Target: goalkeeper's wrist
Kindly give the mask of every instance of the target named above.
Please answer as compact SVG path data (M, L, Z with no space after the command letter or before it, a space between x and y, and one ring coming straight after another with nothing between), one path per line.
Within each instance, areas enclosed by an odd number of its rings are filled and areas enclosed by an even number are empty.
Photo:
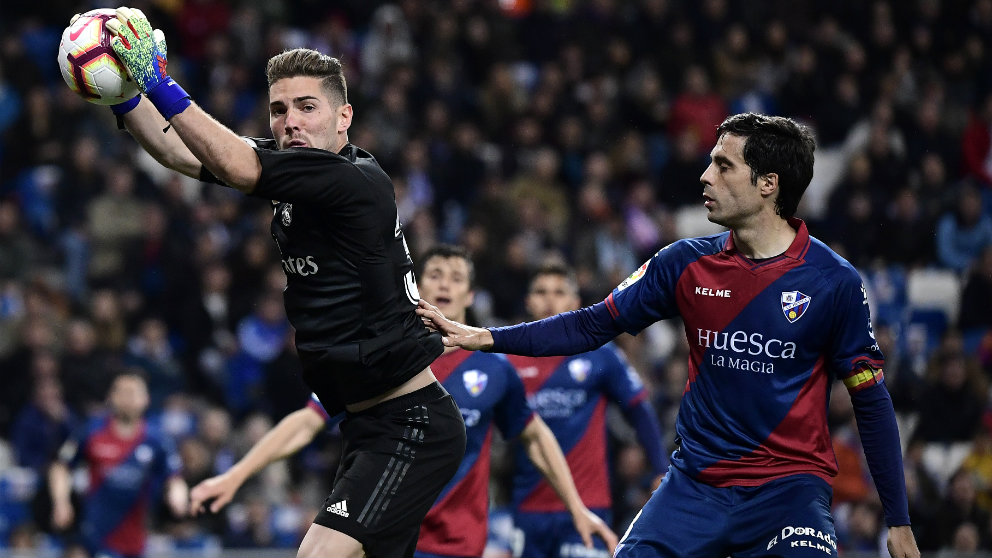
M191 102L190 95L170 77L166 77L163 81L147 90L146 94L153 105L167 121L190 106Z
M122 116L135 108L139 103L141 99L141 94L139 93L132 98L119 104L110 105L110 108L113 113L118 116Z

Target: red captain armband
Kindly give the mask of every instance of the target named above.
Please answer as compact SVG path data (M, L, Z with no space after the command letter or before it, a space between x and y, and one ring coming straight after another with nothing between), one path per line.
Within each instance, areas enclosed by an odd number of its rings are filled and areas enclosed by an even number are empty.
M881 368L876 369L868 367L864 368L850 376L842 380L850 393L854 393L874 385L879 384L883 381L884 376Z

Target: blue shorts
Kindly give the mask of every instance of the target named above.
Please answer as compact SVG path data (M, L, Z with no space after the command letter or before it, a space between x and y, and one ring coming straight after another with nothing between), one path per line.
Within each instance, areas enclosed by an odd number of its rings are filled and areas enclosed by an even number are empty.
M517 511L514 515L514 526L523 536L522 553L516 555L527 558L569 558L609 558L609 551L604 541L597 536L593 537L594 549L587 549L574 526L570 512L550 512L542 513ZM608 510L592 509L594 513L610 526L612 514Z
M813 475L803 474L777 479L756 487L714 487L697 481L671 466L664 480L629 526L616 550L615 558L707 556L718 557L728 556L739 557L776 556L824 558L837 556L836 539L831 511L832 489L827 482Z

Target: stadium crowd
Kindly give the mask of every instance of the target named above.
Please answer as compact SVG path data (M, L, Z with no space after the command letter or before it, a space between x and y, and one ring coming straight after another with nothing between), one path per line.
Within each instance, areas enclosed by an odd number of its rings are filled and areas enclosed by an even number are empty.
M439 241L464 245L475 259L478 285L472 320L481 326L520 322L529 276L548 260L575 266L585 304L597 301L660 248L678 238L708 233L699 182L718 124L729 114L745 111L791 116L814 128L818 142L815 179L799 211L809 230L859 267L872 301L876 336L887 358L884 375L900 418L912 523L922 551L935 555L992 554L992 81L992 0L835 1L629 0L278 1L134 0L169 40L169 70L209 112L243 136L267 137L264 60L287 47L310 46L342 59L359 115L350 140L373 153L396 183L397 203L414 258ZM150 388L149 421L174 441L189 485L226 470L278 420L307 401L281 299L285 276L268 233L271 205L162 170L116 127L112 113L89 106L62 84L55 59L60 35L71 15L105 3L59 1L5 6L0 33L0 550L59 553L72 539L52 528L45 470L73 429L102 410L109 385L118 372L139 370ZM156 504L151 551L296 547L326 493L339 448L335 432L328 432L292 460L266 468L222 514L194 519L175 517L163 503ZM841 555L883 553L881 509L866 469L845 389L834 389L830 412L840 473L835 483L834 509ZM685 349L676 325L660 324L637 336L617 340L645 380L671 447L674 417L687 375ZM612 415L614 528L621 533L652 490L648 465L631 429ZM494 461L494 506L506 503L507 482ZM503 549L494 535L493 555Z

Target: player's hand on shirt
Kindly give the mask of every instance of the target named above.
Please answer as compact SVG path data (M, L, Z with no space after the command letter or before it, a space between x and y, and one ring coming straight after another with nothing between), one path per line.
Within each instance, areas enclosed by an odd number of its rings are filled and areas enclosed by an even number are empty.
M915 537L910 526L897 526L888 528L888 534L887 547L890 555L894 558L920 558L921 554L916 542Z
M452 347L461 347L467 350L490 350L493 346L493 338L489 329L469 326L446 318L437 307L421 299L416 311L421 317L427 326L438 331L442 334L442 341L445 346Z
M71 526L74 519L74 510L71 502L66 501L64 502L57 502L53 505L52 514L52 526L59 531L64 530Z
M225 473L202 481L193 488L190 493L190 515L195 516L205 512L217 513L232 500L240 485L234 478Z
M167 63L167 49L164 33L160 30L153 30L146 16L139 10L126 7L121 7L116 9L116 18L108 20L106 26L113 36L111 45L118 58L142 91L146 92L169 79L166 69Z
M618 543L618 537L605 523L601 518L588 509L583 507L581 512L572 516L573 522L584 543L587 548L593 548L593 536L598 535L606 544L611 555L613 554Z

